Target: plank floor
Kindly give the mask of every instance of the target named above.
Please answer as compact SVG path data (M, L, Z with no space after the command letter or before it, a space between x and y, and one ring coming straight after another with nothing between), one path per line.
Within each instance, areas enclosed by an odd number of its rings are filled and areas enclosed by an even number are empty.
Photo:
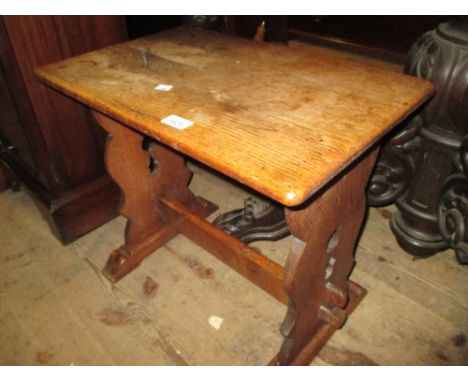
M119 217L66 247L58 243L28 193L7 191L0 195L0 363L6 365L261 365L267 363L282 343L278 330L286 311L285 307L213 257L180 235L144 261L143 265L113 287L100 273L109 253L121 243L125 221ZM388 216L391 209L371 209L357 252L357 262L352 278L369 290L368 295L343 328L336 333L311 365L468 365L468 268L459 265L450 251L428 259L416 261L397 247L388 226ZM195 174L191 189L223 206L222 211L241 206L245 190L201 168L192 166ZM284 263L291 237L275 243L265 242L254 243L255 247L280 263ZM208 323L212 315L224 319L218 330Z
M279 348L282 340L278 330L286 311L285 307L213 257L180 235L144 261L139 268L113 287L100 273L109 253L122 243L125 221L121 216L65 247L55 238L30 196L24 192L15 193L9 190L0 194L0 365L262 365L267 363ZM371 209L356 254L357 263L351 278L368 289L368 295L342 329L336 332L311 365L468 365L468 267L459 266L451 250L425 260L415 260L398 247L388 226L388 218L393 206L385 209ZM196 192L222 206L219 212L241 207L246 190L202 168L192 166L195 174L191 187ZM276 243L262 242L252 245L283 265L292 239L288 237ZM223 318L217 330L209 322L212 317ZM399 66L384 64L396 70L401 70Z

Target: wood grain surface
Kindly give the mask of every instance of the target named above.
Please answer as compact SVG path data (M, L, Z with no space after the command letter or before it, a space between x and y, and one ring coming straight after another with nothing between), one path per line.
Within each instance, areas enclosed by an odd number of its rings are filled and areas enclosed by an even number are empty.
M43 81L102 112L194 158L287 206L299 205L343 169L432 94L432 85L426 81L385 70L379 67L345 58L318 53L302 48L267 44L191 28L184 27L103 49L40 68L36 72ZM161 119L174 114L195 123L183 131L160 123ZM158 91L153 88L159 84L174 85L171 91Z

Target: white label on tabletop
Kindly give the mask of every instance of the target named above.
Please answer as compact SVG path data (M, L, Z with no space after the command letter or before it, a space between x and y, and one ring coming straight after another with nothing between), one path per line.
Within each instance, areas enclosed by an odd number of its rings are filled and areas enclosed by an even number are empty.
M170 91L173 87L173 85L161 84L160 84L155 87L155 90L162 91Z
M161 120L161 122L165 124L180 130L183 130L192 125L193 125L193 122L189 120L183 118L176 115L171 115Z

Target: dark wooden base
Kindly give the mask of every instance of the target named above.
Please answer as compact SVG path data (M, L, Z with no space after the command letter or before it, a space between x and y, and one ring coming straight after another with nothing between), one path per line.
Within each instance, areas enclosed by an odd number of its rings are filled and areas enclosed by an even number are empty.
M405 206L404 199L396 203L399 210L392 214L390 221L390 227L400 247L413 256L421 258L429 257L449 248L439 231L438 223L429 216L423 216L425 214L417 213L418 218L414 219L410 213L404 211L412 211L412 209Z
M105 175L89 183L61 195L61 197L53 200L47 205L48 211L51 216L52 225L57 236L64 244L68 244L117 216L120 202L120 191L116 185L109 176Z
M15 191L19 190L21 184L25 185L25 190L29 193L46 220L55 236L64 244L68 244L117 216L120 202L120 191L116 185L109 176L105 175L95 180L57 196L51 194L39 181L23 171L12 159L1 156L0 161L0 187L13 189Z
M62 195L58 198L44 199L44 195L38 196L35 189L27 187L25 189L32 197L36 205L48 223L55 236L65 245L70 243L98 227L117 216L120 199L120 191L112 180L108 176L104 176L96 180Z

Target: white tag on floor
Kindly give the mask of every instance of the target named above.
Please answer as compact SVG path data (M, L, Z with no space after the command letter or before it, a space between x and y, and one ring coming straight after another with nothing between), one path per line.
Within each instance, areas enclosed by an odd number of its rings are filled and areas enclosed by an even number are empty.
M208 321L209 323L214 329L219 330L224 319L220 317L216 316L211 316Z
M193 122L183 118L176 115L171 115L161 120L161 122L177 129L182 130L194 124L193 123Z

